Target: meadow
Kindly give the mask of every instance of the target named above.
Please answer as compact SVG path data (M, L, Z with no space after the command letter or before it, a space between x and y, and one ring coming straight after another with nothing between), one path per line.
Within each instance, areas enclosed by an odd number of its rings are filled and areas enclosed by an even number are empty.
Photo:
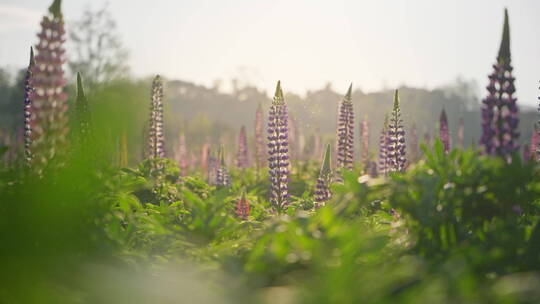
M409 105L398 89L387 96L387 116L374 124L355 108L353 87L331 103L338 115L331 120L335 130L328 136L315 126L307 129L293 119L296 107L289 107L285 83L277 82L271 101L263 99L242 113L248 122L228 137L215 137L221 125L210 122L190 125L172 136L165 126L175 123L163 105L168 93L167 81L159 76L134 84L122 79L88 86L81 71L69 82L64 74L65 38L64 21L59 0L55 0L41 22L37 45L33 46L21 89L20 111L14 114L24 125L21 132L14 131L12 143L1 146L0 189L0 303L540 303L540 215L539 134L534 130L530 139L520 133L511 61L509 17L505 14L500 50L487 80L487 89L477 119L482 122L477 131L461 120L451 136L449 122L458 121L443 108L436 119L437 131L424 138L402 114ZM482 135L472 144L467 144L471 131Z

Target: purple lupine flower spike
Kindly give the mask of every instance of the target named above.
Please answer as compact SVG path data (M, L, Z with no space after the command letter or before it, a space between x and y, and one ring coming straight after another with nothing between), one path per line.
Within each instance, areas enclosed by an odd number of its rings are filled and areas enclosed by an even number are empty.
M390 119L388 130L387 146L388 168L388 172L400 172L404 171L406 162L406 157L405 132L402 123L400 110L399 103L399 94L397 89L394 95L394 104Z
M447 155L449 153L450 149L450 138L448 122L447 116L444 107L440 115L439 122L439 136L441 141L443 145L444 151Z
M152 85L152 89L151 102L149 126L147 158L165 158L163 122L163 105L162 101L163 97L163 84L159 75L154 78Z
M483 130L480 143L483 147L486 154L499 156L505 158L508 162L512 153L519 150L519 144L517 141L519 137L518 126L519 122L518 115L518 108L516 104L517 99L513 97L515 90L514 82L515 78L512 76L512 72L510 46L510 37L508 17L508 13L505 8L505 17L503 29L503 34L497 59L497 63L493 65L494 71L489 75L488 96L483 100L482 113L482 126Z
M288 207L288 195L289 160L288 137L288 118L287 107L285 103L279 80L278 82L272 104L269 111L268 120L268 152L269 156L268 161L270 181L270 202L275 211L282 212Z
M255 157L256 167L258 171L266 165L266 159L265 161L266 151L266 147L264 139L264 123L263 110L261 104L259 103L256 113L255 120Z
M385 118L382 130L380 135L379 142L379 150L378 169L378 173L382 175L386 175L388 171L388 160L387 149L388 139L387 141L388 135L388 116L385 116Z
M363 121L361 122L360 127L360 154L362 167L363 167L366 173L369 166L369 146L370 138L369 127L369 123L367 115L366 115Z
M29 123L31 131L30 149L32 153L32 163L40 167L59 154L66 145L69 130L67 112L68 108L67 95L63 92L66 82L62 65L65 61L64 37L65 33L64 26L64 21L61 11L61 0L55 0L49 9L48 15L44 16L41 22L41 31L38 35L39 42L35 47L37 53L35 57L35 64L32 70L32 75L30 85L35 89L30 97L31 101L31 114Z
M34 68L35 64L33 48L31 48L30 53L30 58L29 65L26 72L25 79L24 106L24 145L25 159L27 164L30 165L32 161L32 129L31 123L32 117L32 102L31 98L34 93L34 89L31 83L32 81L32 71Z
M331 160L330 161L331 147L328 143L324 156L323 161L319 175L317 180L314 199L316 208L322 207L331 197L331 192L329 186L332 181Z
M219 163L216 176L216 186L219 187L229 187L230 185L230 176L225 163L224 150L223 146L220 147L219 158Z
M352 98L352 84L351 84L345 96L339 105L338 110L337 142L337 168L340 169L352 170L353 166L354 130L354 116Z
M464 147L464 122L463 118L460 118L457 132L457 144L459 148L463 149Z
M238 168L244 169L249 167L249 156L248 151L247 138L246 131L244 126L242 126L239 135L238 148L237 155L236 164Z

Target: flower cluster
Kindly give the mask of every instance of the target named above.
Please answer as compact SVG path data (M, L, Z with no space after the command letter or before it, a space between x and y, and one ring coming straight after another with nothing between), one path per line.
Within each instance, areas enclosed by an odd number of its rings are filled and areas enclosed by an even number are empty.
M244 126L242 126L240 130L238 144L237 156L236 160L236 164L238 168L244 169L249 167L249 163L248 148L246 131Z
M440 115L439 122L439 136L441 141L443 145L444 151L447 155L449 153L450 149L450 138L448 122L447 116L445 110L443 109Z
M354 116L352 100L352 84L351 84L345 96L339 105L338 110L337 139L337 168L341 169L352 170L353 166L354 130Z
M379 146L378 169L378 174L385 175L387 174L388 170L388 157L387 153L388 135L388 118L386 115L383 125L379 139Z
M55 0L49 9L49 14L43 17L41 24L41 31L38 35L39 41L35 48L37 52L31 74L30 86L34 89L30 97L31 102L28 108L30 114L28 125L30 132L29 140L32 162L38 166L43 165L60 153L61 149L65 147L69 130L67 112L68 108L67 96L64 92L66 81L64 77L63 65L65 61L65 51L64 47L65 37L64 22L60 7L60 0Z
M331 198L331 194L329 186L332 181L331 161L330 158L331 150L331 146L327 145L322 164L318 179L317 180L314 199L315 201L315 207L318 208L322 206Z
M405 132L402 123L399 102L399 94L396 89L394 96L394 106L390 118L390 122L388 127L387 148L387 157L388 161L387 163L389 172L401 172L405 170L406 158Z
M489 85L487 86L488 96L483 100L482 113L482 131L481 144L486 154L500 156L509 160L510 154L520 149L517 141L519 137L518 126L519 122L518 115L518 108L516 104L516 100L513 96L516 90L514 84L515 79L512 75L511 57L510 50L510 37L507 11L505 11L505 18L503 30L503 35L497 60L497 63L493 67L493 71L489 76Z
M227 168L225 163L224 150L223 146L221 146L219 154L219 163L217 167L216 176L216 186L219 187L229 187L230 185L230 176Z
M268 120L268 152L269 156L268 161L270 181L270 201L273 207L277 211L284 211L288 206L288 181L289 177L288 118L287 107L285 103L279 80L278 82L272 104L269 111Z
M26 72L25 77L24 103L24 146L25 160L29 166L32 160L32 152L31 148L32 140L32 125L31 127L32 111L33 111L31 98L34 93L34 89L31 83L32 79L32 70L34 69L35 65L34 55L33 48L31 48L29 65Z
M165 158L163 123L163 105L162 101L163 97L163 84L159 75L154 78L152 85L150 115L149 126L147 158Z
M243 220L247 220L250 214L250 204L246 197L246 195L245 190L242 194L241 198L237 201L236 206L236 215Z

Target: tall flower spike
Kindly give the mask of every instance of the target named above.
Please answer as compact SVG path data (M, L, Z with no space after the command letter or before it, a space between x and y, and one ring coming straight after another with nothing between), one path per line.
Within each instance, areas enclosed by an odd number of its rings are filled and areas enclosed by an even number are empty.
M388 139L388 117L386 114L383 126L379 139L379 150L378 169L378 173L382 175L386 175L388 171L388 155L387 151Z
M444 151L447 155L449 153L450 149L450 138L448 122L447 116L444 107L440 115L439 122L439 136L441 141L443 145Z
M319 175L316 185L315 194L315 207L318 208L324 205L331 197L331 192L329 186L332 181L331 160L330 161L331 155L331 147L328 143L324 156L323 161Z
M245 191L242 191L242 193L241 198L237 201L236 208L236 215L243 220L247 220L249 216L250 212L250 204L246 197L246 195Z
M66 81L64 77L63 64L65 60L64 38L65 34L63 17L61 11L61 1L55 0L49 9L49 13L41 20L41 31L38 35L39 41L35 48L37 52L35 59L35 64L32 69L32 75L30 85L35 89L30 97L31 101L31 112L29 124L31 130L30 143L30 149L32 153L32 163L39 167L43 166L60 153L66 145L68 132L67 102L67 96L64 92Z
M264 121L262 105L259 103L256 111L255 122L255 157L256 167L258 171L265 166L266 162L265 158L266 154L266 148L264 138Z
M275 211L281 212L287 209L288 203L289 156L288 125L288 118L287 107L285 103L281 86L278 80L272 104L269 111L268 120L268 152L269 156L268 160L270 184L270 202Z
M508 17L508 13L505 8L505 17L503 29L503 34L497 59L497 63L493 67L494 71L489 76L489 85L487 86L488 96L483 100L482 113L482 127L483 131L480 143L483 147L486 154L499 156L509 160L512 153L519 150L519 144L517 141L519 137L518 126L519 121L518 116L518 108L516 104L517 99L513 97L515 90L514 82L515 78L512 76L512 72L510 48L510 37Z
M360 128L360 149L361 163L365 171L367 169L369 161L369 144L370 140L369 125L367 114L362 122L361 121Z
M77 120L76 129L76 133L77 139L80 144L87 144L91 136L91 130L92 126L91 117L91 113L89 109L88 99L85 95L82 80L80 73L77 73L77 96L75 106L75 116Z
M410 132L410 136L409 157L409 162L415 162L418 160L419 156L419 143L416 124L413 121Z
M240 130L238 142L238 146L236 164L238 168L244 169L249 167L249 163L248 148L246 131L244 126L242 126Z
M339 105L338 110L337 142L337 168L340 169L352 170L353 166L354 130L354 117L352 99L352 84L351 84L345 96Z
M29 65L26 72L25 79L24 105L24 145L25 159L27 164L30 165L32 158L32 152L31 148L32 142L32 125L31 127L32 113L33 111L31 98L34 93L34 89L31 83L32 81L32 71L34 68L35 64L33 48L30 48L30 58Z
M463 149L464 147L464 122L463 118L460 118L457 132L457 143L459 148Z
M163 105L162 101L163 97L163 88L162 81L159 75L154 78L152 85L152 89L150 113L148 141L148 153L147 158L164 158L165 156L164 144L163 121Z
M400 110L399 103L399 94L397 89L394 95L394 104L392 112L390 117L390 121L388 129L387 147L388 167L388 172L400 172L404 171L406 162L406 157L405 132L402 123Z
M222 145L220 148L219 157L220 161L218 167L216 177L216 186L219 187L229 187L230 185L230 177L229 173L225 164L224 149Z

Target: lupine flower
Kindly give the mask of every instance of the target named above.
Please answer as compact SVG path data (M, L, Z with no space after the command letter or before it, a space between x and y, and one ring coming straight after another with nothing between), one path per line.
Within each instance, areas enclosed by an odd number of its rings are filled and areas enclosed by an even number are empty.
M535 160L538 160L538 146L540 143L540 136L539 131L536 125L535 124L533 131L531 135L530 144L530 157Z
M66 82L62 66L65 62L64 35L64 20L60 9L61 0L55 0L49 9L48 15L44 16L41 22L41 31L38 35L39 43L34 47L37 51L30 84L35 89L30 97L31 101L31 112L29 125L31 130L30 143L33 163L40 166L45 164L57 155L66 146L68 131L67 102L67 95L63 92Z
M388 130L387 146L388 168L388 172L400 172L404 171L406 162L406 157L405 132L402 123L399 104L399 94L397 89L394 95L394 104L390 119Z
M242 126L240 130L238 142L238 148L237 153L236 164L238 168L244 169L249 167L249 161L248 148L246 131L244 126Z
M216 178L216 186L219 187L229 187L230 185L230 176L225 163L224 150L223 146L221 146L219 154L219 160L220 160L217 171Z
M164 158L165 156L164 142L163 121L163 105L162 101L163 95L163 87L161 79L159 75L154 78L152 85L152 90L150 114L149 126L148 145L148 153L147 158Z
M388 171L388 160L387 149L388 139L387 141L388 135L388 116L385 116L385 118L382 130L379 139L379 150L378 169L378 173L384 175L386 175Z
M517 140L519 136L518 127L518 108L516 104L516 98L512 97L515 92L514 79L512 72L510 46L510 36L507 10L505 10L505 16L502 39L497 59L497 63L493 65L494 71L489 75L488 96L483 100L482 113L482 126L483 130L482 137L480 142L482 145L486 154L500 156L509 160L510 154L520 149Z
M257 170L259 170L266 165L266 161L265 159L266 155L266 147L264 139L264 125L263 110L261 104L259 103L256 113L255 120L255 158Z
M360 125L360 149L361 163L365 170L367 168L369 161L369 143L370 139L369 126L367 115L366 116Z
M76 129L76 133L77 139L80 144L87 144L91 136L91 131L92 125L91 114L89 108L88 100L85 95L81 77L80 73L77 73L77 96L75 106L75 115L77 120Z
M332 180L332 174L330 161L331 148L330 144L328 144L325 152L319 176L317 180L314 199L315 203L315 207L318 208L324 205L331 197L331 192L329 187Z
M179 166L181 171L180 172L182 176L186 176L188 171L189 163L187 150L184 133L179 135L178 142L174 149L174 157Z
M354 130L354 116L352 100L352 84L351 84L345 96L339 105L338 110L337 144L337 168L340 169L352 170L353 166Z
M463 118L460 118L457 132L457 141L458 147L463 149L464 147L464 122Z
M236 215L243 220L247 220L249 216L250 212L250 204L246 197L245 191L243 191L242 194L241 198L237 201L236 206Z
M289 168L288 131L288 118L287 107L285 103L282 90L278 80L272 104L269 111L268 120L268 152L269 156L268 161L270 181L270 202L274 209L279 212L285 210L288 206L288 184Z
M34 93L34 89L31 83L32 81L32 75L35 64L33 48L31 48L30 53L30 58L29 65L26 72L25 79L24 104L24 145L25 159L27 164L30 165L32 160L32 152L31 148L32 142L32 128L31 124L33 111L31 98Z
M419 146L417 130L416 125L417 124L413 123L410 132L410 145L409 150L410 154L409 159L410 162L415 162L418 160L419 156Z
M446 113L444 109L443 109L440 115L439 124L439 136L441 141L443 145L444 151L447 155L449 153L450 149L450 138L448 122Z

